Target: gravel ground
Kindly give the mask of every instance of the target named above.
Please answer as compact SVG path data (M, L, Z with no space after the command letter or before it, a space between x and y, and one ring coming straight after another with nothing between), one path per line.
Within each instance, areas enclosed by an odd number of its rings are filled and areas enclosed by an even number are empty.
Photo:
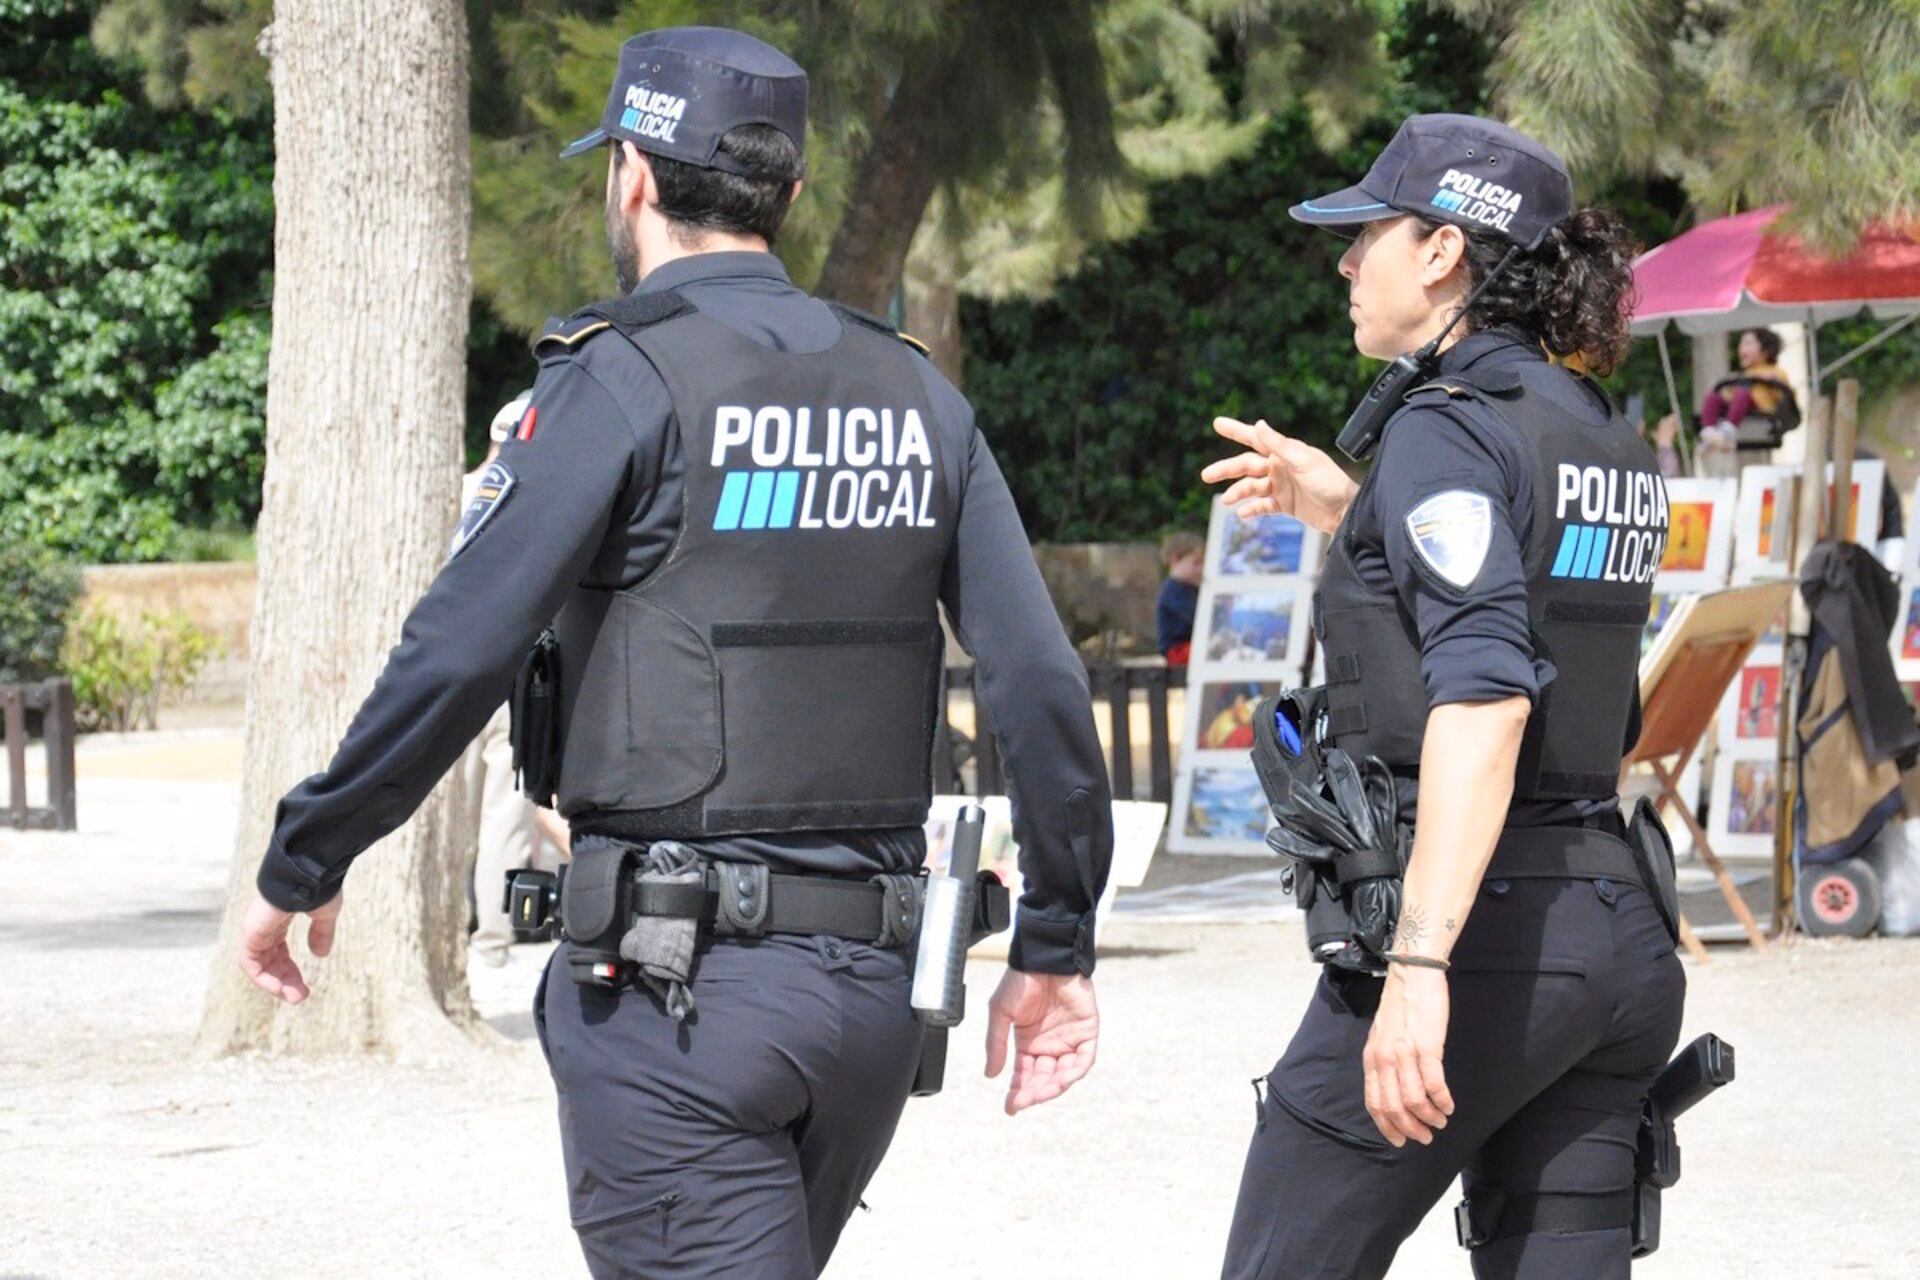
M0 939L0 1278L291 1276L584 1276L567 1224L552 1096L526 1007L545 949L519 948L507 969L475 974L476 1000L501 1035L498 1047L440 1063L187 1061L211 957L238 789L218 776L208 744L187 739L193 766L168 777L147 745L102 743L83 752L80 835L0 833L0 867L12 892ZM830 1277L1207 1277L1215 1274L1252 1114L1251 1079L1281 1050L1315 977L1292 924L1194 925L1116 920L1103 931L1101 1064L1068 1098L1010 1121L998 1112L998 1088L981 1078L977 1019L955 1040L945 1094L910 1105L892 1153L846 1232ZM1636 1273L1644 1277L1904 1277L1920 1273L1913 1130L1920 1117L1919 945L1900 942L1799 943L1755 955L1726 947L1690 971L1688 1037L1712 1028L1738 1046L1741 1079L1683 1124L1686 1180L1667 1196L1667 1246ZM1443 1205L1403 1249L1395 1278L1468 1275ZM968 975L977 1001L997 976L980 963Z

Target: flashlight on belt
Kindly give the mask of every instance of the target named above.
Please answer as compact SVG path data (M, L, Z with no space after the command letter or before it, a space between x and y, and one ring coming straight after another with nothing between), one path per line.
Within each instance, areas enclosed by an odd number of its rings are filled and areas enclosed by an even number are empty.
M946 875L930 877L926 888L910 1000L911 1007L931 1027L957 1026L964 1014L964 966L977 891L977 874L985 817L982 807L966 804L959 811Z

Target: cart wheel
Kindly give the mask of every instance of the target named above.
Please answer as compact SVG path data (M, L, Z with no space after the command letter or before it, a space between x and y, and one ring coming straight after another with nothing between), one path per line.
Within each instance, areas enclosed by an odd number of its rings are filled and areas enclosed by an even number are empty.
M1802 928L1812 936L1864 937L1876 927L1882 908L1882 894L1878 876L1870 865L1858 859L1850 858L1835 864L1804 871L1798 883L1797 897Z

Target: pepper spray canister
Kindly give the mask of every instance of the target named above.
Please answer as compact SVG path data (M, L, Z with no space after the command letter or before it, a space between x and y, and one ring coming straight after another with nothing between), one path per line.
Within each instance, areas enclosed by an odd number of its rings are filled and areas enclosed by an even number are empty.
M976 878L986 815L978 805L964 805L958 813L946 874L928 877L909 1004L930 1027L949 1027L959 1024L964 1014L964 967L977 890Z

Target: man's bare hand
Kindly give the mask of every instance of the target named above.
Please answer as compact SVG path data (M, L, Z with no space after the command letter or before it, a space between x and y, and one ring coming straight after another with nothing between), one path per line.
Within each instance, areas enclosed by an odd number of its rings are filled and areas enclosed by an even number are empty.
M1208 465L1200 475L1205 483L1233 482L1221 497L1242 519L1274 514L1289 515L1327 533L1337 528L1358 488L1327 452L1281 434L1263 421L1250 424L1226 417L1217 417L1212 425L1220 436L1245 446L1249 451Z
M1005 1104L1008 1116L1060 1096L1092 1068L1096 1055L1099 1021L1091 979L1077 975L1031 974L1009 969L989 1003L986 1076L997 1077L1008 1061L1007 1032L1013 1033L1015 1063Z
M256 894L242 921L238 965L254 985L276 998L294 1006L306 1000L311 993L288 947L289 930L295 914L279 910ZM344 894L338 894L329 902L305 914L310 920L306 945L315 957L323 957L330 953Z

